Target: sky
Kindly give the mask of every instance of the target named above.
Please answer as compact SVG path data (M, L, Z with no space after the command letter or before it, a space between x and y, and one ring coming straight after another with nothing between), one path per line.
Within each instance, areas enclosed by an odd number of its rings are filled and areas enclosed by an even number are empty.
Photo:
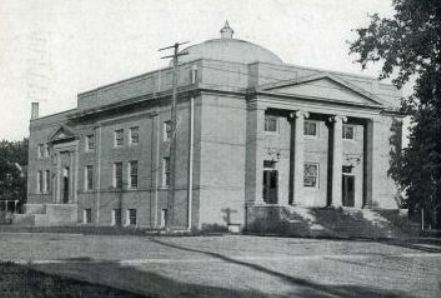
M357 57L348 55L348 40L354 40L356 35L350 30L369 24L368 14L378 13L382 16L391 16L393 12L390 0L188 0L184 1L172 0L25 0L1 0L0 8L0 139L18 140L29 135L29 125L31 102L40 101L40 115L44 116L76 107L76 99L78 93L166 66L168 62L160 58L164 53L157 50L178 41L190 41L193 45L219 36L219 31L227 18L235 33L234 37L252 42L267 48L283 59L286 63L374 76L378 75L379 67L374 65L363 71L354 61Z

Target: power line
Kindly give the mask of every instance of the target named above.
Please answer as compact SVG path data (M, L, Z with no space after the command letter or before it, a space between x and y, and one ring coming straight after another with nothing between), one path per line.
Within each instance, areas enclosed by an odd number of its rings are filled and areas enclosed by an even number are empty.
M166 228L168 229L171 227L174 216L175 187L176 167L176 139L177 113L176 109L177 103L177 94L178 74L177 70L178 62L178 58L184 55L188 55L188 52L179 52L179 46L189 43L189 41L180 43L176 42L175 44L159 49L161 51L172 49L174 50L173 55L169 55L160 58L163 59L172 58L173 66L172 92L171 111L171 131L174 132L171 137L170 144L170 182L168 194L167 207L167 217Z

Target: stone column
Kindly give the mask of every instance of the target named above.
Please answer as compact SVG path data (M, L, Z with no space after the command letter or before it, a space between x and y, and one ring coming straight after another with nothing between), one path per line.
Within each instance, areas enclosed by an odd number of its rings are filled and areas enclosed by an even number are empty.
M372 208L373 188L373 178L374 174L373 169L373 164L374 142L374 136L373 132L374 128L374 119L367 119L364 128L364 141L363 170L364 174L363 187L363 208Z
M305 145L304 138L304 119L309 117L309 113L304 111L299 110L294 112L289 115L293 119L294 129L294 148L292 148L293 152L293 163L294 161L292 178L293 180L292 184L293 188L292 193L292 203L302 202L303 196L304 160L304 149Z
M61 154L58 150L58 152L56 152L56 164L57 162L56 169L56 196L55 203L57 204L61 203L61 175L62 177L61 168Z
M343 153L342 134L342 130L343 122L347 121L346 117L338 115L330 117L330 120L333 124L332 135L333 139L332 146L332 194L332 206L338 207L342 205L342 165Z
M247 112L246 147L246 203L248 206L263 204L263 154L264 156L263 147L264 135L265 113L265 108L258 106L257 102L252 102L248 104Z

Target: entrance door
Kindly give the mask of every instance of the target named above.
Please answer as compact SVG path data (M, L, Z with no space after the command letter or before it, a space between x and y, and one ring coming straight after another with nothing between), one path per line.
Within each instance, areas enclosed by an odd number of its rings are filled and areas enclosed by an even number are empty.
M350 207L354 207L355 187L355 176L351 175L343 175L342 188L342 197L343 201L342 202L343 206Z
M278 192L278 171L276 170L264 170L263 179L263 198L265 203L270 204L277 204L278 200L277 194Z
M64 168L63 177L63 203L66 204L69 202L69 180L70 176L69 173L69 167L65 167L67 168Z

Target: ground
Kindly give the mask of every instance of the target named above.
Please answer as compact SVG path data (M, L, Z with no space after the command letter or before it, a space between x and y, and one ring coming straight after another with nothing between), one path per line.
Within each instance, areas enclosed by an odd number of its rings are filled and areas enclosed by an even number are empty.
M440 297L441 287L441 244L435 241L425 244L420 240L411 242L391 241L331 240L246 236L242 235L185 237L123 236L35 233L0 233L0 260L15 262L39 271L126 291L135 294L157 297L355 297Z

